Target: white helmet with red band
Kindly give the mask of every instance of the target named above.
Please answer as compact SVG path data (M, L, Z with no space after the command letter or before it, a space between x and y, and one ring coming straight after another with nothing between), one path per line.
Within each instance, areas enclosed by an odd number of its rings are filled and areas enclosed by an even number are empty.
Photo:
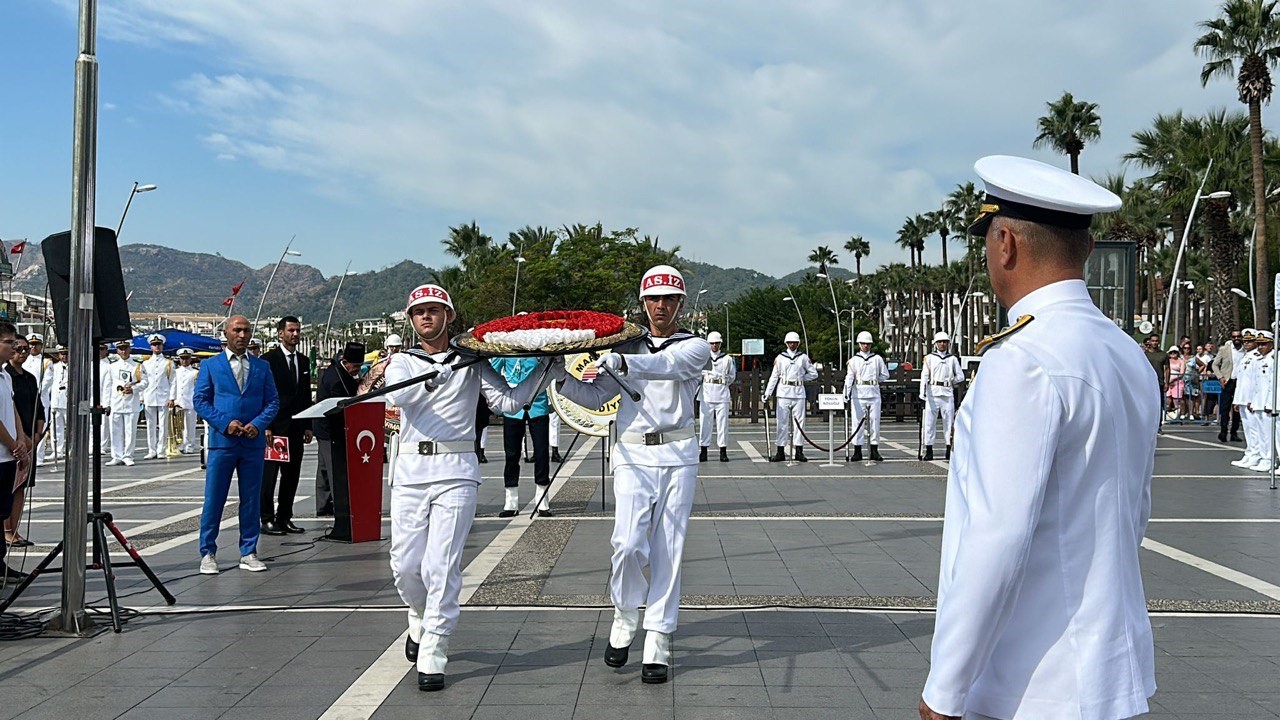
M425 284L417 287L409 294L406 306L406 312L414 306L431 302L436 302L445 305L450 311L454 309L450 295L440 286L433 284Z
M641 298L648 296L677 294L683 296L687 296L684 279L680 271L670 265L658 265L651 268L644 274L641 284L639 294Z

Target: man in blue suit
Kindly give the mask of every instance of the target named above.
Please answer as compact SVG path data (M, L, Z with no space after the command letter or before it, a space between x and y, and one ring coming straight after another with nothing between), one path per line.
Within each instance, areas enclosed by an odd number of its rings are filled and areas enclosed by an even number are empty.
M225 351L201 363L194 393L195 410L207 423L209 434L205 493L200 532L201 574L217 574L219 570L215 557L218 530L234 470L238 478L241 569L254 572L266 571L266 565L257 557L256 550L260 529L260 493L266 443L265 430L277 414L279 402L269 363L247 353L252 326L246 317L237 315L227 319L224 332L228 344Z

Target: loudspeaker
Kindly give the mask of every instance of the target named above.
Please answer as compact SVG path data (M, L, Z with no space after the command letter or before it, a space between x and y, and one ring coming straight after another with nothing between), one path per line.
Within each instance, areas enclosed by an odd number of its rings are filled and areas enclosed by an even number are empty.
M133 335L128 309L115 231L109 228L96 227L94 235L94 314L93 335L95 343L132 339ZM49 236L41 244L55 318L57 340L64 345L70 345L69 329L71 309L69 298L71 275L71 233L67 231Z

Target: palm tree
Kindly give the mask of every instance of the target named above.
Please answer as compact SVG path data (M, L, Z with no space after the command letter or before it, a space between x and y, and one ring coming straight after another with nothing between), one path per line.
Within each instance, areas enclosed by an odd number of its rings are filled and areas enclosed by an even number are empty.
M941 239L942 259L942 266L949 265L947 245L949 235L952 231L956 224L956 209L944 199L942 206L937 210L925 213L926 226L930 232L935 232L939 234Z
M443 241L445 252L450 255L459 258L463 266L467 265L467 257L481 248L490 246L493 238L482 233L474 219L469 225L462 225L449 228L449 236Z
M861 258L869 256L870 250L870 244L860 235L853 235L844 245L844 249L855 257L856 272L857 276L861 279Z
M827 266L838 264L838 256L827 246L819 246L810 253L807 259L810 263L817 264L821 273L826 274L827 270Z
M1273 88L1270 71L1280 57L1280 16L1276 12L1277 0L1227 0L1222 6L1218 17L1198 23L1206 32L1194 44L1195 51L1207 60L1201 71L1202 86L1215 76L1236 77L1239 100L1248 106L1252 168L1254 214L1258 241L1255 248L1255 313L1257 317L1266 317L1266 308L1270 308L1266 221L1266 193L1263 166L1263 130L1261 118L1261 104L1269 101Z
M978 215L982 199L982 193L977 190L973 182L956 185L956 188L944 199L944 206L950 213L954 223L949 230L956 235L964 235L966 239L966 260L970 280L974 274L977 258L980 251L982 238L975 238L968 235L968 227Z
M1097 104L1075 100L1070 92L1064 92L1058 101L1045 103L1049 112L1038 119L1039 133L1033 142L1033 147L1048 147L1068 155L1071 163L1071 172L1079 175L1079 156L1087 142L1100 139L1100 121Z

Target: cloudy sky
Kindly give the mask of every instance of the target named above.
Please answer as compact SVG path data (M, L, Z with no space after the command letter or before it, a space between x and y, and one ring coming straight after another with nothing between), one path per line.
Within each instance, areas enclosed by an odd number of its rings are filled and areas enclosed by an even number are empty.
M872 241L872 266L906 257L892 241L905 216L933 209L957 183L969 181L974 159L993 152L1028 155L1066 166L1066 159L1030 148L1044 104L1067 90L1100 106L1103 139L1081 156L1086 175L1119 170L1131 136L1159 113L1239 106L1231 82L1198 83L1201 62L1191 50L1199 22L1218 12L1215 0L1077 0L1070 2L895 0L705 1L278 0L104 0L99 3L100 94L98 223L115 226L134 180L161 186L133 203L121 240L226 254L258 267L275 261L293 233L304 260L328 274L381 267L407 257L433 266L445 262L439 245L449 226L474 221L498 240L520 226L602 222L607 229L635 226L698 260L783 274L804 265L803 256L820 243L839 247L854 232ZM0 28L0 239L41 238L69 226L73 81L77 12L75 0L4 0Z

